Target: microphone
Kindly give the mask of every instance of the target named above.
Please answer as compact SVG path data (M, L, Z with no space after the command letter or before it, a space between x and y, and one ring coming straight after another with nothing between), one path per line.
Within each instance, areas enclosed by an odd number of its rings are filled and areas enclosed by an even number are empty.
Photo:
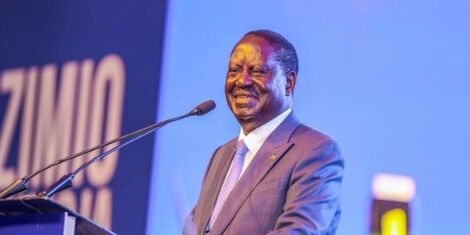
M191 112L194 112L196 116L197 114L198 116L203 115L213 110L216 106L214 101L213 100L209 100L200 104L194 108Z
M40 196L47 196L49 197L62 190L71 186L71 181L76 174L94 162L103 158L107 155L121 148L166 125L170 123L187 117L196 115L198 116L203 115L213 110L216 106L214 100L208 100L198 105L186 114L162 121L148 126L125 135L106 142L88 149L53 162L30 175L22 178L19 178L0 192L0 199L5 199L20 192L27 190L27 186L26 185L32 178L50 168L60 164L91 152L114 143L120 141L130 140L123 144L115 147L86 162L71 174L65 175L57 182L50 187L44 192L40 193Z

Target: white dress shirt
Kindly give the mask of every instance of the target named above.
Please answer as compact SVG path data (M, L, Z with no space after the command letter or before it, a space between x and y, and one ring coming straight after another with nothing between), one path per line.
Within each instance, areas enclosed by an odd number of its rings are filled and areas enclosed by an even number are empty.
M285 111L270 121L257 128L251 132L247 135L244 134L243 129L241 129L238 141L243 140L248 149L248 150L244 157L243 166L240 174L238 177L238 181L249 165L260 148L267 138L285 119L292 111L290 108ZM225 177L224 182L222 186L226 184L227 178L233 166L233 159L230 166L230 167ZM207 226L206 230L211 227L214 221L211 219Z
M292 111L292 109L290 108L285 111L270 121L266 123L252 131L247 135L244 134L243 129L241 129L238 139L238 141L243 140L245 143L249 151L246 153L243 164L243 167L239 177L239 180L260 148L269 135L283 122ZM233 162L232 163L229 170L231 170Z

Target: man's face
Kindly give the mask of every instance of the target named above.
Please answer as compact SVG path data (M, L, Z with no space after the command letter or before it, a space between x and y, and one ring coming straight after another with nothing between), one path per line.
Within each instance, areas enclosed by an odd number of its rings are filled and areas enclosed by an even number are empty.
M253 35L248 35L241 40L236 46L233 51L230 58L225 87L225 93L227 102L231 110L241 125L245 133L248 133L272 119L288 108L290 107L290 97L293 87L293 83L289 82L281 68L280 64L275 59L275 55L279 49L274 47L264 39Z

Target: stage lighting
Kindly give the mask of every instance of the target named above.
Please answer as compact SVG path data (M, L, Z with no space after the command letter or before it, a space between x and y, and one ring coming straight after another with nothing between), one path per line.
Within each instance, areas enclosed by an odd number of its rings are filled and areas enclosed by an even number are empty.
M415 181L410 177L401 175L383 174L377 174L374 178L372 185L373 198L372 205L371 228L371 235L408 235L410 230L410 208L409 204L415 195Z

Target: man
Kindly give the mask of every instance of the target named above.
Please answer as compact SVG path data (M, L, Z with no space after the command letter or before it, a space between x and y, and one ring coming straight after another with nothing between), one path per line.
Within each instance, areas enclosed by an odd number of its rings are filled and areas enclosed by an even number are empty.
M340 215L339 202L339 194L343 171L343 161L340 156L335 142L325 135L302 124L295 118L292 112L293 94L296 83L298 68L297 56L294 47L279 34L266 30L248 32L236 45L232 51L225 86L225 95L229 107L241 126L241 131L238 137L221 146L214 152L205 174L199 199L195 207L186 221L184 234L335 234Z

